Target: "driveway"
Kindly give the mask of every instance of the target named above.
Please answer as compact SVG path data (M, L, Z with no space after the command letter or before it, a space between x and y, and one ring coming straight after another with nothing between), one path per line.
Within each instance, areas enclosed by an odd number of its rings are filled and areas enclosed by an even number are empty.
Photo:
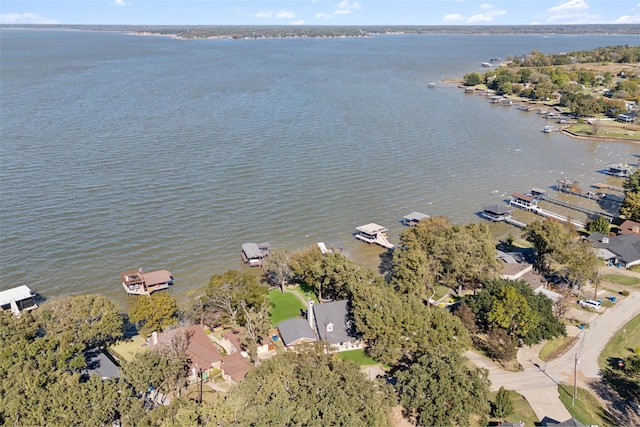
M600 314L591 313L585 320L589 323L589 329L568 328L568 334L577 334L578 338L572 348L557 359L544 363L537 357L541 345L520 349L517 359L523 367L523 372L510 372L499 368L495 363L472 351L468 351L466 355L475 365L489 369L489 378L492 383L491 390L498 390L501 386L519 393L525 397L540 420L549 418L561 422L572 417L559 399L557 387L558 383L573 384L576 357L578 358L577 371L578 384L587 389L591 381L601 379L597 358L611 337L631 319L640 313L640 292L630 289L633 293Z

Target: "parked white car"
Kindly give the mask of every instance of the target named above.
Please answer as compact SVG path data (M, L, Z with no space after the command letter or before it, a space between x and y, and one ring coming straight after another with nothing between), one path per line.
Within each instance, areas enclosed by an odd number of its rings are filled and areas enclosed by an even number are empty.
M578 303L581 307L586 308L592 308L598 311L601 307L601 302L593 300L579 300Z

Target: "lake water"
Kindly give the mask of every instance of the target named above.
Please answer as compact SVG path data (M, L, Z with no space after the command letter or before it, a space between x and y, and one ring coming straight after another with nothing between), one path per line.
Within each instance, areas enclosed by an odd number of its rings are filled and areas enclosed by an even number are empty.
M171 292L179 298L215 273L247 268L240 260L241 243L269 241L274 249L298 250L321 241L343 247L354 260L374 267L382 250L359 243L352 236L356 226L375 221L390 228L390 240L397 242L402 217L414 210L464 223L479 220L475 213L484 205L500 202L508 193L553 185L558 178L573 178L587 185L608 179L598 172L606 162L636 162L640 145L586 141L540 132L546 123L533 113L488 104L487 99L440 82L478 69L488 58L527 53L534 49L547 53L590 49L600 46L640 43L640 36L438 35L395 35L353 39L196 40L186 41L105 32L1 30L0 115L0 290L24 283L47 297L79 293L104 293L126 307L131 305L120 284L119 272L130 268L171 269L176 280Z

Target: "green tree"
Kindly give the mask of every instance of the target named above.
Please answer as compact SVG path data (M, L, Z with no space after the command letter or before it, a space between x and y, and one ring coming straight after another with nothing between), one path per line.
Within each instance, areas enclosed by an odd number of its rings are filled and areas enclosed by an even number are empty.
M488 320L506 330L512 336L524 337L532 329L537 327L539 323L539 315L533 311L529 305L525 296L518 292L515 286L509 285L501 287L495 296L491 310L488 314Z
M142 393L148 393L156 390L164 394L172 390L176 390L179 396L181 391L185 384L186 376L188 372L187 357L183 354L179 357L172 357L152 349L136 353L132 360L123 364L122 367L125 377L137 392Z
M208 283L190 294L191 314L202 323L212 326L217 325L228 325L235 327L244 324L243 310L241 308L242 303L248 307L259 307L268 297L268 291L267 287L259 284L254 276L230 270L220 275L213 275Z
M586 230L590 233L597 232L607 235L610 229L610 222L605 218L599 215L597 218L589 223Z
M289 264L291 256L287 250L277 250L270 253L269 257L265 258L264 265L265 273L270 282L279 287L282 292L284 292L285 287L292 279L294 275L293 271Z
M499 419L499 420L503 420L507 417L513 413L513 404L509 395L509 393L502 385L497 393L493 410L493 416Z
M117 304L102 295L78 295L60 297L49 300L38 309L34 314L41 328L49 335L56 335L57 339L68 344L80 344L87 347L94 347L110 343L121 337L123 332L123 318L119 311Z
M343 360L336 355L324 354L322 345L307 348L302 351L282 353L264 362L249 373L245 379L225 402L225 406L229 405L243 409L236 412L233 421L240 425L343 425L356 426L389 425L389 414L396 401L391 388L382 380L369 381L354 362Z
M464 85L467 86L473 86L481 84L484 80L483 76L479 73L477 72L473 72L471 73L465 74L463 77Z
M137 298L132 309L129 313L129 317L132 322L137 325L141 335L146 335L154 331L160 332L169 327L178 323L178 307L176 301L168 292L161 291L153 293L149 296L141 296Z
M397 380L396 389L400 398L400 402L411 416L416 419L418 425L433 426L456 425L470 425L470 419L473 414L481 417L480 425L485 425L487 416L490 410L489 403L489 388L488 371L479 368L469 369L467 360L456 351L446 347L437 346L397 372L396 376Z
M467 330L459 319L445 310L428 307L419 297L409 294L398 294L385 285L361 285L354 287L354 294L351 304L357 330L361 333L368 345L367 350L371 356L385 363L394 364L404 357L414 358L430 350L433 346L442 345L461 350L468 347L470 343Z
M576 236L575 232L571 227L559 222L550 220L544 220L542 221L535 221L527 225L523 230L523 235L525 239L533 244L536 251L536 267L542 271L549 271L553 261L560 257L564 250Z

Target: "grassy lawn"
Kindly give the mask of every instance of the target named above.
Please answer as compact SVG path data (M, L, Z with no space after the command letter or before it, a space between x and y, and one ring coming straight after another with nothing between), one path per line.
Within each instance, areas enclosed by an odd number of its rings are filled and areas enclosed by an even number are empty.
M539 420L532 408L523 396L514 391L509 390L509 396L513 404L514 412L503 420L498 420L491 417L490 422L492 425L498 421L502 421L517 424L522 420L526 426L533 426L539 424ZM491 392L491 402L494 403L497 392Z
M146 342L144 338L138 335L128 340L120 342L108 348L109 353L113 355L116 358L121 361L123 360L128 362L132 360L137 353L145 349L147 346L143 346Z
M607 121L605 122L601 122L597 125L595 127L587 123L575 124L569 127L568 130L576 135L621 138L625 139L636 140L639 138L640 132L635 128L631 129L631 125L624 126L620 123L613 121Z
M558 390L560 399L571 415L575 419L586 425L610 426L616 423L608 417L598 401L591 393L584 389L580 388L577 389L578 392L575 400L575 404L572 404L572 398L574 389L573 385L563 384L558 386Z
M635 353L633 349L640 347L640 314L632 319L620 330L615 333L599 356L598 361L600 368L604 369L608 364L609 359L625 358Z
M546 362L557 358L566 352L573 344L576 341L577 337L572 337L569 336L565 337L558 337L551 340L546 343L541 349L539 353L540 359Z
M606 274L602 276L601 275L601 279L608 282L626 286L630 286L634 287L640 285L640 279L635 277L628 276L615 274Z
M433 297L434 300L437 301L446 295L450 288L446 286L442 285L435 285L435 294Z
M269 312L270 314L272 325L276 325L280 322L287 319L296 317L300 314L300 310L306 308L300 299L295 294L290 291L283 293L278 289L276 289L269 292L269 298L272 303L272 307Z
M369 357L365 354L363 349L354 350L341 352L338 353L339 357L345 360L349 360L353 361L362 366L367 365L377 365L378 363L377 361Z

